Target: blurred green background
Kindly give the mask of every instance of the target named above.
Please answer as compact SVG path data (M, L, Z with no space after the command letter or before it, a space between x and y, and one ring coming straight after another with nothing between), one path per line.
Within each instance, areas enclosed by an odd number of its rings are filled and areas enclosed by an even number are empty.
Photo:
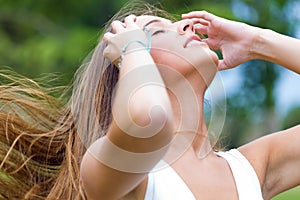
M98 41L101 29L107 20L125 4L127 0L87 0L83 1L63 0L16 0L12 1L6 0L0 0L0 68L8 66L27 77L34 78L46 73L59 73L61 77L61 84L69 84L72 80L74 73L85 57L94 47ZM233 73L232 77L238 76L238 84L226 95L227 101L227 113L225 125L222 134L223 144L229 148L237 147L260 136L298 124L300 120L300 104L287 105L286 110L282 110L278 102L283 93L277 92L279 82L289 73L293 76L299 76L290 73L280 67L267 62L254 60L245 64L235 71L225 73ZM214 0L165 0L159 1L153 0L148 3L160 3L167 11L177 14L193 10L207 10L220 16L244 22L264 28L268 28L287 35L298 37L300 32L300 3L296 0ZM300 199L300 189L296 188L273 199L276 200L293 200ZM297 87L283 89L286 90L296 90Z

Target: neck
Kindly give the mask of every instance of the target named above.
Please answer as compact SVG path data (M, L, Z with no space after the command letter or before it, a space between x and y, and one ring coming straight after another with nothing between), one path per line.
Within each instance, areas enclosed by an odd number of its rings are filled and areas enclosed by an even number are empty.
M170 100L172 104L174 120L175 130L175 138L172 145L172 158L180 156L179 154L188 149L192 148L194 152L198 157L202 158L209 154L212 149L209 140L205 121L203 108L204 98L206 87L199 88L200 83L193 85L189 82L184 79L181 83L177 83L172 89L170 93Z

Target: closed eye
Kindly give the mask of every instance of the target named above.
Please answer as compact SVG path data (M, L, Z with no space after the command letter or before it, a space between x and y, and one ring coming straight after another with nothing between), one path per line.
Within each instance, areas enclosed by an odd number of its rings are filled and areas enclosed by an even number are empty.
M152 35L153 36L161 33L165 33L167 31L163 30L159 30L155 31Z

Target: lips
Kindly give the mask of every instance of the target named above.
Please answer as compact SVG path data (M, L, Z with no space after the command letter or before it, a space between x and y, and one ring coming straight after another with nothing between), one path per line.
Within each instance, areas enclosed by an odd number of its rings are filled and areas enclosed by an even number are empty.
M199 36L197 35L193 35L189 37L188 38L185 43L184 46L184 48L188 47L189 43L193 43L191 42L195 43L197 42L197 43L201 42L201 40Z

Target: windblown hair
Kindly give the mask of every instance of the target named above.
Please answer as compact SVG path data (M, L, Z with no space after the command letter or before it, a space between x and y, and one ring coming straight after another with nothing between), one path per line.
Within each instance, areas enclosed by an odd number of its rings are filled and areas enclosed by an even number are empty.
M0 71L0 158L0 199L18 200L23 199L32 199L36 200L45 199L77 200L86 199L84 191L80 183L80 163L86 150L92 142L106 134L107 130L110 125L112 116L111 111L111 104L114 88L118 80L119 71L109 60L103 57L103 52L106 46L104 42L100 41L92 54L90 61L79 68L73 86L71 98L65 103L63 97L55 97L61 89L50 87L38 81L29 79L9 70ZM129 14L162 16L170 19L172 16L161 10L142 1L134 1L127 5L109 21L103 32L109 31L109 26L113 20L121 20Z

